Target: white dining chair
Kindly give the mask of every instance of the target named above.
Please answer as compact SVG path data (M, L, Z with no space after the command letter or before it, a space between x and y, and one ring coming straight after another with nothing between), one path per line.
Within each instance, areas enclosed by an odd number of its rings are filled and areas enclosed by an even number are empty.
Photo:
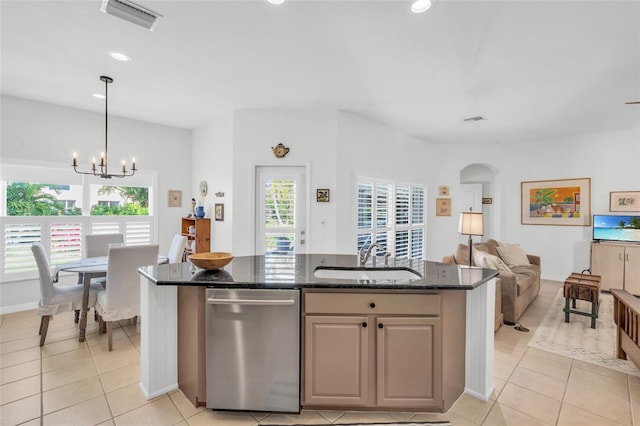
M51 272L50 264L43 245L38 242L34 242L31 248L33 254L38 268L40 285L40 299L38 306L37 314L41 316L41 322L39 331L40 339L40 346L43 346L46 338L49 322L53 315L63 312L77 310L81 309L84 287L75 285L63 286L54 284ZM103 287L97 283L91 283L89 291L89 307L95 304L97 293Z
M116 244L124 244L124 234L95 234L93 235L86 235L85 239L86 257L108 256L109 246Z
M158 264L159 245L135 245L137 246L110 247L108 258L106 288L98 292L95 307L99 317L99 334L104 333L106 324L108 344L108 350L112 351L112 336L113 322L126 319L136 318L140 313L140 276L138 272L139 267Z
M114 233L112 234L94 234L85 236L85 247L86 257L90 257L107 256L108 254L109 247L115 245L124 245L124 235L119 233ZM104 288L106 280L106 274L101 276L98 274L93 277L91 283L100 283ZM75 323L79 322L80 311L75 309L75 315L74 319ZM79 275L78 284L83 284L83 280L82 275Z
M188 238L185 236L178 234L174 236L170 245L167 257L168 257L168 263L179 263L183 261L184 250L186 246Z

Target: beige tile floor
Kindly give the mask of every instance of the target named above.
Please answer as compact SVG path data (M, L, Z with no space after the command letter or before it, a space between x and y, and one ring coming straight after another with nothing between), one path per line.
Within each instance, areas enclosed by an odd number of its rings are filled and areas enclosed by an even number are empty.
M107 352L105 335L97 335L97 325L90 320L86 342L77 342L77 328L70 313L57 315L51 323L46 344L40 349L38 333L39 317L32 311L0 315L0 425L22 424L27 425L215 425L300 424L449 420L456 426L489 425L640 425L640 379L528 347L528 342L561 283L543 280L541 293L520 320L530 329L529 333L518 332L512 327L503 326L495 335L495 392L487 403L464 394L446 414L405 413L370 413L323 411L304 411L299 415L220 412L193 407L178 390L149 401L145 400L138 388L139 368L139 326L124 324L114 331L114 351Z

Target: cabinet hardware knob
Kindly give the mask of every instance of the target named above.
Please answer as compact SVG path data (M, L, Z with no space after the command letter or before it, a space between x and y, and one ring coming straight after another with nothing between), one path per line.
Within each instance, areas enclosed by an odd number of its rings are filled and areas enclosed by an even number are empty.
M383 328L383 324L381 322L379 325L378 323L378 328L382 329Z
M371 307L369 308L375 308L376 307L375 303L371 302L369 306Z
M367 327L367 323L366 322L362 322L362 327L366 328Z

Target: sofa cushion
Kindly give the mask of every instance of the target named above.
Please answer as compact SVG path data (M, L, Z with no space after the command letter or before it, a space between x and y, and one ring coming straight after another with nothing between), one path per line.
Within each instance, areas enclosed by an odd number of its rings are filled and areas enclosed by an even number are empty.
M516 277L517 288L517 292L518 296L522 294L530 288L534 283L539 281L540 277L540 268L534 265L530 265L526 266L518 266L511 268Z
M521 248L519 244L510 244L500 243L496 248L500 258L511 268L518 266L523 266L530 265L529 259L526 254Z
M475 265L485 268L494 269L500 271L511 271L509 267L497 256L492 255L482 250L473 250L473 258Z

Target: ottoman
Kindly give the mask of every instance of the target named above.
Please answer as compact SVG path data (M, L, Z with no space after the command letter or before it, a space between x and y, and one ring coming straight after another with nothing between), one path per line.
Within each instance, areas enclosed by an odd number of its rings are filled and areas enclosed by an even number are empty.
M591 328L596 329L596 319L598 315L600 292L600 285L601 277L596 275L577 273L573 273L564 281L564 287L565 307L563 310L565 313L565 322L569 322L570 313L591 317ZM576 300L581 300L591 302L592 308L590 313L576 310ZM572 301L572 309L570 309L570 301Z

